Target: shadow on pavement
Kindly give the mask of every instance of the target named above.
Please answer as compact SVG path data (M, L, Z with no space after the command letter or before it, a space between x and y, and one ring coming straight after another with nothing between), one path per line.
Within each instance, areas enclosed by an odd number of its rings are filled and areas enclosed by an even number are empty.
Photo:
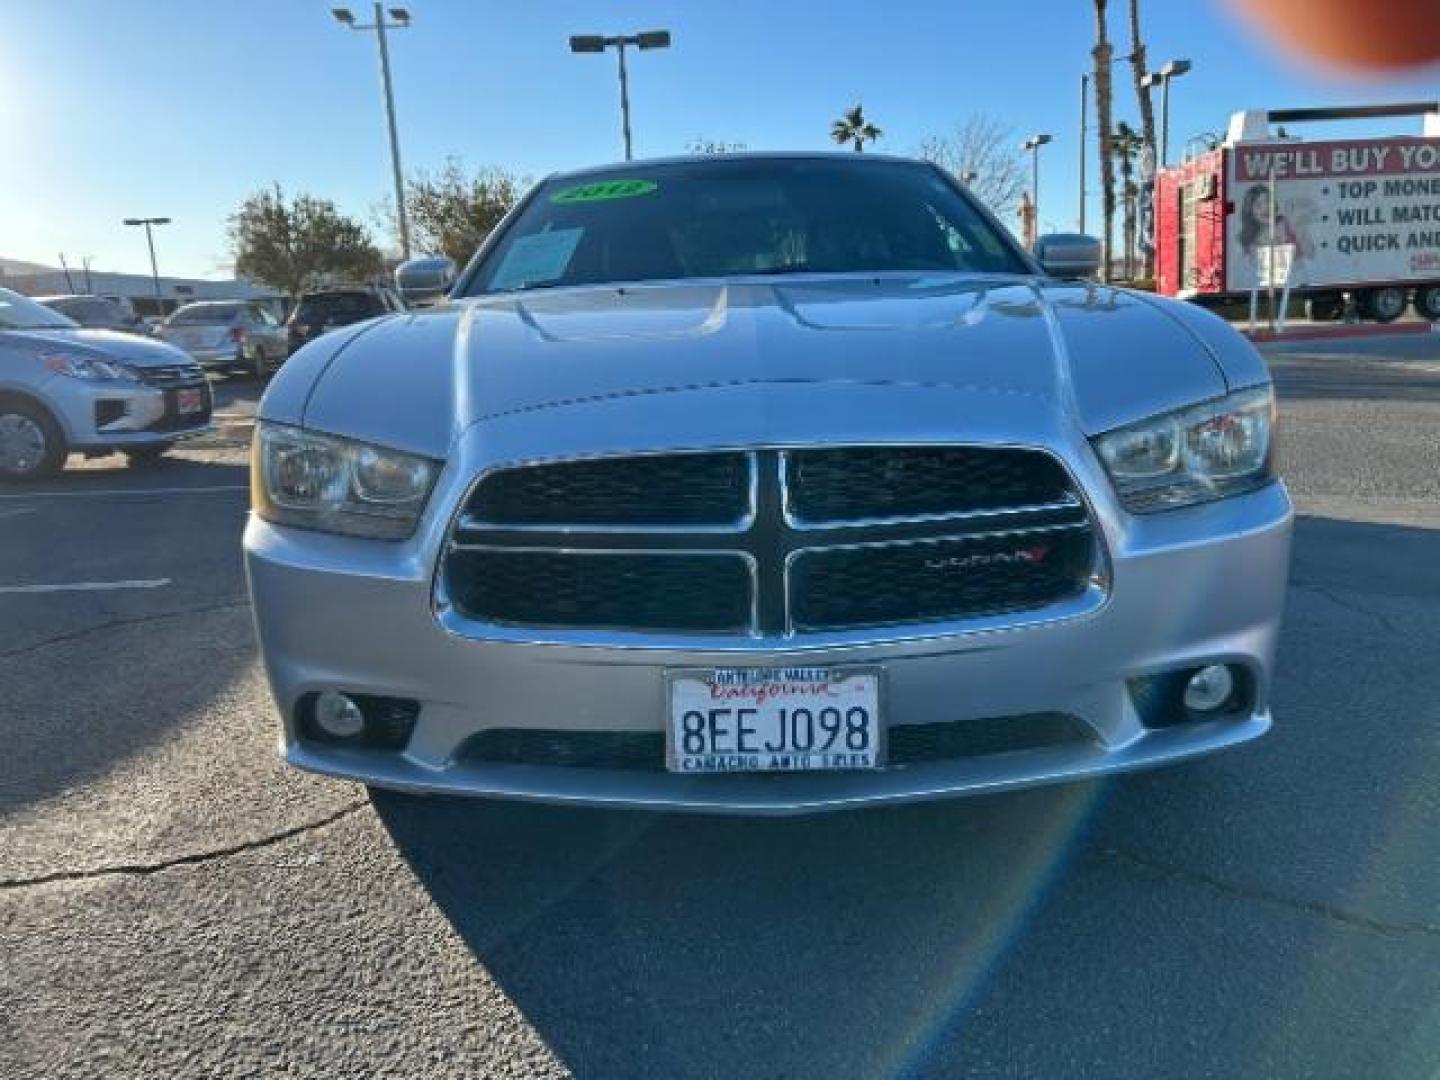
M373 793L375 807L397 846L470 949L558 1055L580 1076L887 1076L901 1072L976 989L1074 844L1100 788L1092 784L953 803L796 818L746 819L591 811Z

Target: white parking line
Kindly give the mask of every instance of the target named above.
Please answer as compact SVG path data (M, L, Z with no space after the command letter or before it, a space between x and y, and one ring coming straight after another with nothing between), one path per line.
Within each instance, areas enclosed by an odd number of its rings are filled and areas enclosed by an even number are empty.
M13 518L36 512L36 507L21 506L4 510L0 510L0 519Z
M0 494L0 500L46 498L61 498L91 496L206 494L224 492L249 491L249 486L245 484L229 485L160 488L120 489L84 489L69 491L32 491L10 494Z
M36 594L66 592L87 592L138 589L153 589L171 584L171 578L162 579L130 580L107 582L79 582L44 585L28 585L0 586L0 594Z

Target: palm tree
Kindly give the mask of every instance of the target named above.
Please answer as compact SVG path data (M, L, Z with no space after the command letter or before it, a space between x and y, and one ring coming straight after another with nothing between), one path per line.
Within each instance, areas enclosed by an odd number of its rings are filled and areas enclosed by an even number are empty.
M1103 222L1101 280L1108 281L1110 277L1113 241L1113 229L1115 208L1114 171L1114 159L1111 151L1112 129L1112 97L1111 74L1112 49L1107 36L1106 17L1108 0L1094 0L1096 23L1096 43L1092 52L1094 63L1094 83L1096 98L1098 154L1101 173Z
M1135 273L1134 258L1136 245L1137 201L1139 190L1134 180L1135 164L1144 146L1143 136L1123 120L1116 124L1111 143L1113 154L1120 167L1121 187L1124 197L1122 234L1123 240L1123 254L1126 278L1133 278Z
M1133 80L1140 113L1143 146L1150 147L1153 153L1156 145L1154 114L1150 90L1144 83L1147 65L1145 47L1140 27L1139 0L1129 0L1128 6L1131 43L1131 60ZM1144 277L1153 277L1153 247L1147 247L1144 260Z
M852 144L856 152L862 152L865 143L875 141L883 134L882 130L865 118L862 105L857 104L832 123L831 134L832 140L841 145Z

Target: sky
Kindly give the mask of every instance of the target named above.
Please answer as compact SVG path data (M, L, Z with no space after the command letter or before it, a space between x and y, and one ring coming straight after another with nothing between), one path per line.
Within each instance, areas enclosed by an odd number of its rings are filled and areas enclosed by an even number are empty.
M978 113L1001 120L1016 136L1049 132L1055 141L1041 151L1041 231L1077 227L1080 76L1090 68L1094 28L1092 0L604 0L409 0L413 24L390 38L403 164L432 171L453 156L469 167L502 166L536 179L553 170L612 161L622 156L614 55L571 55L568 35L670 29L674 47L632 56L630 71L635 150L638 157L678 153L697 136L764 149L827 149L831 120L858 101L885 133L877 149L904 154ZM222 278L229 271L226 219L251 191L274 184L328 198L372 227L391 183L375 35L343 29L319 0L0 0L0 256L57 265L59 253L98 270L148 271L144 236L120 223L127 216L170 216L156 237L161 274ZM1436 98L1435 70L1368 83L1304 67L1255 37L1222 0L1141 0L1151 66L1181 56L1195 68L1172 85L1171 156L1195 133L1222 130L1235 109ZM1127 64L1116 68L1116 116L1139 124ZM1117 56L1129 52L1124 2L1113 2L1110 23ZM1418 130L1418 120L1403 128L1345 127L1352 135ZM1091 227L1098 218L1091 153Z

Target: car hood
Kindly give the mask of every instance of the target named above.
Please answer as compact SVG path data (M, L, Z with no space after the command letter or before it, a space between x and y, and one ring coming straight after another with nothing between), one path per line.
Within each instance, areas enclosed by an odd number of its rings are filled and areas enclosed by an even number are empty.
M1160 301L1105 286L950 276L819 277L570 289L491 297L373 323L328 345L276 379L261 415L441 457L462 431L477 423L642 397L663 408L681 394L771 386L905 387L907 401L927 390L968 393L976 408L1000 400L1093 433L1226 392L1227 382L1213 351ZM771 415L749 426L755 437L785 441L785 415ZM965 432L965 415L956 415L956 437Z
M173 346L129 333L106 330L77 328L67 329L20 331L0 331L0 342L37 352L52 352L65 351L120 362L137 367L169 366L192 362L188 354Z

